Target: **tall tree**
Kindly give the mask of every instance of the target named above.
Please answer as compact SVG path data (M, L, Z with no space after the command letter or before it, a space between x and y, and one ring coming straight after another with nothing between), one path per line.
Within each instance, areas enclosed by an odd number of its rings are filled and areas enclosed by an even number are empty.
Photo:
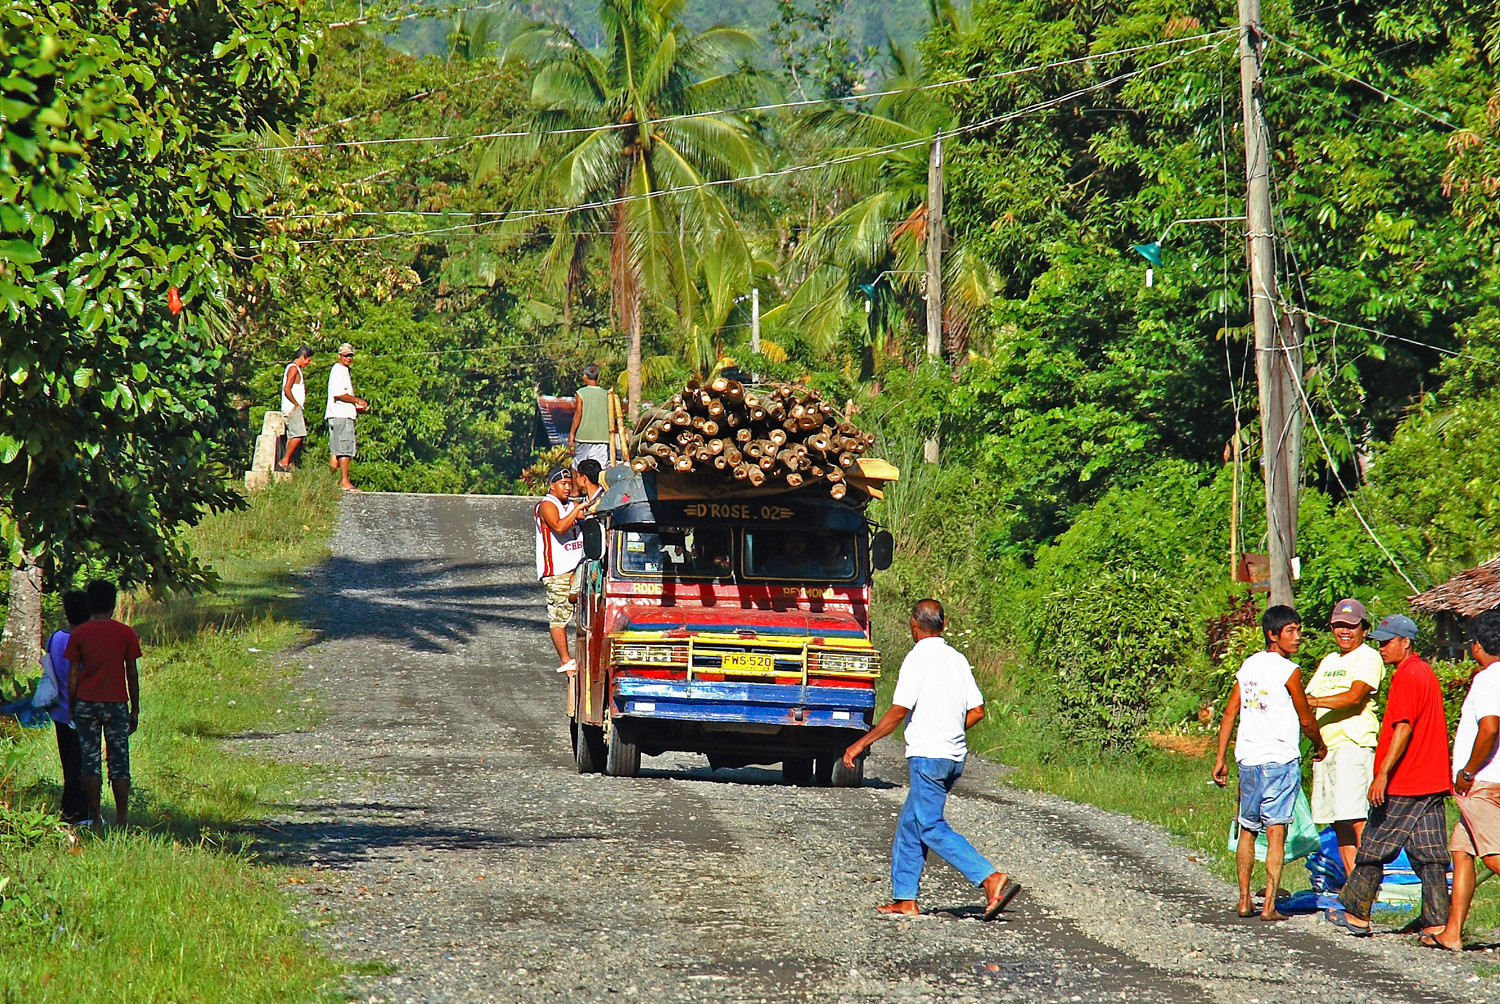
M553 260L566 264L565 300L571 296L588 243L597 235L608 237L611 298L615 324L629 334L628 397L632 416L641 402L642 311L649 296L674 307L680 323L689 316L691 239L714 231L738 234L730 189L712 184L755 174L766 162L765 150L748 122L727 110L757 94L764 80L743 62L757 44L749 32L722 26L692 34L680 24L682 0L601 0L599 12L608 42L594 53L564 24L531 23L508 46L506 59L525 59L533 69L531 92L534 109L524 138L498 138L477 164L476 180L525 165L531 173L512 204L516 209L556 208L556 213L520 218L513 226L527 230L553 221ZM750 261L749 251L731 257Z
M205 573L181 546L175 532L208 511L241 503L226 483L226 430L234 412L216 379L223 371L223 341L231 320L226 298L239 268L268 269L267 260L241 250L258 239L242 216L256 212L262 194L241 147L246 134L290 115L304 75L309 41L301 32L300 5L290 1L156 4L115 0L68 3L13 0L0 13L0 78L6 122L0 130L0 354L7 380L0 395L0 536L13 568L31 560L66 568L89 560L113 568L124 580L166 586L201 581Z

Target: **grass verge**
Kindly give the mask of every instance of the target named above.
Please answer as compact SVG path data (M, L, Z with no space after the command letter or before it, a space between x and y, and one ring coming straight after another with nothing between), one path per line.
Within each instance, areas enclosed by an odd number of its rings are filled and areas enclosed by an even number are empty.
M1080 746L1064 722L1047 712L1045 696L1022 691L1005 667L1018 664L1023 655L1000 651L976 639L962 613L951 608L947 639L969 657L986 700L986 717L968 734L969 748L1008 766L1007 782L1018 788L1041 791L1124 814L1161 826L1197 854L1203 863L1229 882L1235 879L1234 857L1227 847L1229 824L1236 810L1234 783L1222 790L1210 782L1217 746L1200 756L1155 749L1113 752ZM872 611L877 644L888 668L881 678L880 713L889 705L900 662L910 648L907 599L878 589ZM1480 883L1467 927L1467 937L1492 941L1500 931L1500 880L1491 879L1480 864ZM1308 887L1307 872L1301 861L1290 863L1283 872L1283 887L1294 890ZM1381 916L1381 922L1403 923L1411 914ZM1450 828L1457 814L1449 801ZM1256 882L1264 881L1257 867Z
M60 781L52 730L26 730L0 747L0 1000L36 1002L172 1002L307 1001L335 996L340 970L305 938L306 926L276 887L278 871L255 862L237 828L303 789L306 773L233 751L227 739L275 720L278 730L308 725L314 712L291 695L291 672L270 657L298 642L306 632L294 617L299 573L325 555L340 495L318 471L256 495L249 510L212 516L190 533L195 550L223 577L216 593L122 602L121 613L142 634L142 726L132 738L132 828L100 837L72 834L56 820Z

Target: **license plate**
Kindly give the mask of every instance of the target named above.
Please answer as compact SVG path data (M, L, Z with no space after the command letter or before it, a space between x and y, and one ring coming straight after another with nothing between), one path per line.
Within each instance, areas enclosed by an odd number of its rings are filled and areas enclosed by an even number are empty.
M770 672L774 671L774 657L768 654L754 653L725 653L722 657L721 669L725 672L743 671Z

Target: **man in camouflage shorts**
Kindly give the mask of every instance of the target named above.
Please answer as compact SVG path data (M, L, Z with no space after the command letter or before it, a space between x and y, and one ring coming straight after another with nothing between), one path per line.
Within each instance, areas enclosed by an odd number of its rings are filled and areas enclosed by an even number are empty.
M118 593L113 582L97 581L88 584L87 593L91 619L73 629L64 654L71 666L68 681L70 701L80 749L80 775L89 818L95 826L101 825L102 759L101 732L108 756L109 777L115 802L117 826L126 827L131 786L128 737L137 729L140 708L138 666L141 651L138 637L132 628L112 618Z

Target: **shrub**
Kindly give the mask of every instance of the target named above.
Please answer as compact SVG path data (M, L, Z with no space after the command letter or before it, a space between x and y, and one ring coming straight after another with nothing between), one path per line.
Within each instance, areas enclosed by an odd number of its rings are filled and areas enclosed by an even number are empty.
M1117 746L1132 743L1147 720L1151 703L1168 688L1194 641L1192 596L1178 577L1147 570L1106 566L1084 582L1048 593L1036 621L1036 660L1052 672L1059 710L1100 746Z

